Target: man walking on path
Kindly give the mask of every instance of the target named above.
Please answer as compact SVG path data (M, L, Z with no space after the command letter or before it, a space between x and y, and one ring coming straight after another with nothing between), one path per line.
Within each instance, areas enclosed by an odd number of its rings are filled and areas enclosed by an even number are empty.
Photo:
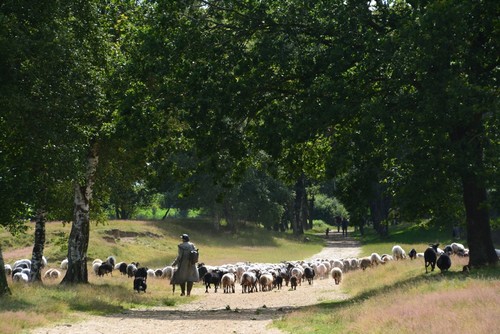
M347 233L348 221L346 218L343 218L342 223L342 235L343 237L347 237Z

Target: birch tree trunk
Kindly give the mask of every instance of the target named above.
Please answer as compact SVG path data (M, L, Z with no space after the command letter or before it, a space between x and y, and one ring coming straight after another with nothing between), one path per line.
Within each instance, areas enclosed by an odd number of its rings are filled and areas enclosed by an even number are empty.
M75 199L74 220L72 226L68 243L68 269L65 276L60 284L88 283L87 257L87 253L89 241L90 219L90 201L92 197L92 192L96 170L98 163L98 153L97 144L93 144L90 148L87 160L87 170L83 184L75 184Z
M5 295L7 294L11 294L10 288L9 288L6 276L5 267L1 245L0 243L0 298Z
M35 220L35 237L32 255L31 273L30 282L42 282L42 274L41 276L43 265L43 256L45 241L46 234L45 232L46 214L45 210L38 210Z

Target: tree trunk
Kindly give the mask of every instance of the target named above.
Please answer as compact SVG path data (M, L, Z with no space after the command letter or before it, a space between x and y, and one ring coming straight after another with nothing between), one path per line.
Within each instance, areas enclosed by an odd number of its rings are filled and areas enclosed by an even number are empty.
M2 249L0 243L0 298L5 295L7 294L11 295L12 294L8 285L5 269L5 265L3 257Z
M481 176L485 173L484 168L483 154L484 149L482 143L484 139L484 130L482 124L482 115L478 113L474 117L470 124L455 129L451 136L452 141L456 144L459 149L457 156L460 157L463 168L461 175L463 190L463 197L466 214L467 241L469 249L469 266L474 267L498 263L498 258L493 245L487 201L487 191Z
M31 273L30 282L42 282L43 256L46 235L45 230L46 217L46 213L43 209L39 209L36 215L35 222L35 237L33 249L32 253L31 268Z
M304 234L304 220L307 224L307 220L304 219L304 210L305 186L305 177L306 176L302 175L298 180L295 185L295 193L294 214L293 227L293 231L295 235L300 235Z
M312 229L313 227L313 215L314 209L315 197L313 193L311 196L311 199L309 200L308 213L309 225L309 229Z
M479 186L475 176L471 175L462 178L463 186L463 195L466 214L467 240L470 252L469 255L469 266L474 267L497 263L499 259L496 254L492 239L491 229L489 221L489 212L486 204L487 200L487 190L483 187Z
M68 245L68 269L65 276L60 284L77 283L88 283L87 258L87 253L89 241L90 219L90 201L92 197L92 193L97 165L98 163L97 144L93 144L90 148L87 160L87 168L84 185L75 184L75 200L74 219L71 230Z

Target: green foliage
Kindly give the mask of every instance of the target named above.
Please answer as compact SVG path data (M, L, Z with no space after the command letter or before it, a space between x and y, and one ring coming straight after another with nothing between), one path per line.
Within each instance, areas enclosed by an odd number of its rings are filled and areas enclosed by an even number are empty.
M346 210L339 201L335 198L329 197L323 194L315 194L314 212L313 214L314 218L323 220L330 225L335 225L335 216L348 217L348 215Z

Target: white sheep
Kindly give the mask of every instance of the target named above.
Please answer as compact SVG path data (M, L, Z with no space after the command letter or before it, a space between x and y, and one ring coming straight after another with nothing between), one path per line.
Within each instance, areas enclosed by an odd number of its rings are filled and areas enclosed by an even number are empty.
M270 291L272 290L273 278L271 274L269 273L264 273L260 276L259 280L261 291Z
M366 270L365 269L372 266L372 261L370 257L364 257L359 260L359 265L362 270Z
M98 276L98 272L99 268L102 264L102 262L96 261L94 260L93 264L92 265L93 270L96 276L97 274Z
M384 264L385 262L383 261L378 253L372 253L370 257L373 266L373 264L379 265L377 264Z
M68 268L68 264L69 262L67 258L63 260L62 260L60 265L60 269L67 270Z
M332 269L336 267L336 268L340 268L341 270L345 268L344 267L343 261L337 260L336 259L333 263Z
M174 272L174 268L171 266L165 266L162 271L163 273L161 277L162 278L170 280L171 279Z
M155 270L153 269L148 269L147 272L148 277L155 277Z
M394 260L393 256L387 254L383 254L381 257L382 261L385 263L389 261L393 261Z
M328 273L327 268L323 263L316 263L312 265L312 267L319 278L322 279L326 277ZM299 279L302 278L303 274L303 270L302 273L299 275L297 275L292 269L292 275L294 275L298 277Z
M21 282L28 283L29 281L29 277L26 273L22 272L18 272L14 274L12 278L13 282Z
M222 276L221 283L223 290L224 293L235 293L235 283L236 279L235 274L231 273L227 273Z
M359 268L360 267L360 263L359 259L355 258L352 258L350 261L350 266L351 270L355 270Z
M458 255L463 256L467 253L466 252L464 245L459 243L453 243L449 246L451 246L453 253Z
M44 278L55 279L59 278L61 274L57 269L50 269L46 271L44 275Z
M393 258L396 260L401 260L406 258L406 253L402 247L398 245L394 245L392 249Z
M4 267L6 275L6 276L10 276L12 273L12 268L10 264L5 264Z
M337 267L334 267L331 271L331 276L334 280L336 285L340 284L341 283L343 274L341 269Z

